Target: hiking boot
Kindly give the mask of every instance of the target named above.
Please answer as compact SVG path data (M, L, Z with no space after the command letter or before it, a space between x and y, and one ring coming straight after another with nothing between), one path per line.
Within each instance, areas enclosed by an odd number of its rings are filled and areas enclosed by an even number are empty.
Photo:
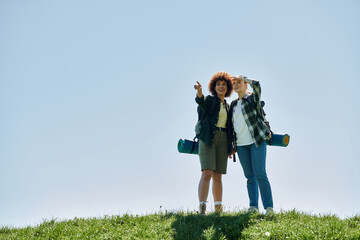
M265 209L266 211L266 215L270 215L274 213L274 211L272 207L269 207Z
M219 205L215 205L215 213L223 213L223 205L221 204L217 204Z
M248 210L248 213L254 214L252 213L258 213L259 211L257 207L251 206L250 206Z
M199 206L199 213L202 215L206 215L206 203L200 203Z

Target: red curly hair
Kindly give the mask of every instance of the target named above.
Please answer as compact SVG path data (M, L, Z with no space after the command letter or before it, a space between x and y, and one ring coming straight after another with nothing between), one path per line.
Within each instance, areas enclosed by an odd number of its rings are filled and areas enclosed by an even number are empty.
M210 93L214 96L218 95L217 94L215 90L216 83L219 81L225 81L227 85L227 91L225 95L225 97L229 97L231 94L233 90L233 86L231 80L231 76L229 73L225 72L216 72L211 78L208 86Z

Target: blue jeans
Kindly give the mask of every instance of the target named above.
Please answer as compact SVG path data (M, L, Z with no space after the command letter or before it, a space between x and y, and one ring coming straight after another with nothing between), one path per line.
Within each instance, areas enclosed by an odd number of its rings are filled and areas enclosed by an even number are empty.
M262 202L265 209L269 207L273 207L273 204L271 188L269 181L267 177L265 166L266 164L266 141L263 141L258 148L253 144L245 146L237 146L237 150L238 156L244 172L244 174L247 179L247 186L248 194L250 201L250 206L258 208L258 204L259 188L260 191Z

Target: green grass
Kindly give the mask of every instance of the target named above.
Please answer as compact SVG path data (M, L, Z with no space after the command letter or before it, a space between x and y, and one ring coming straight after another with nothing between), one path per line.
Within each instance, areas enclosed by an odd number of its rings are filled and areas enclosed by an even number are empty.
M311 215L299 212L295 211L282 212L267 216L260 214L250 214L243 212L236 212L220 214L210 214L206 216L202 216L193 212L163 213L162 212L143 216L124 215L120 216L107 216L100 218L80 219L76 218L72 220L63 221L51 220L34 227L18 228L14 228L4 227L0 228L0 239L97 239L207 239L211 240L218 239L360 239L360 216L357 216L343 220L333 215Z

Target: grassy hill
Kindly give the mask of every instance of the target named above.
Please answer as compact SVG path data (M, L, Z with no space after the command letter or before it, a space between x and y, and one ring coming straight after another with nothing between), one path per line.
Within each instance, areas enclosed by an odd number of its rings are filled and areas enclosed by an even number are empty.
M107 216L100 218L80 219L76 218L72 220L62 221L53 220L44 222L36 227L16 228L4 227L0 228L0 239L213 239L332 239L360 239L360 216L357 216L343 220L333 215L326 215L316 216L298 212L294 211L282 212L267 216L260 214L249 214L245 212L234 212L219 214L211 214L204 216L199 215L193 212L163 213L152 214L143 216L124 215L122 216Z

